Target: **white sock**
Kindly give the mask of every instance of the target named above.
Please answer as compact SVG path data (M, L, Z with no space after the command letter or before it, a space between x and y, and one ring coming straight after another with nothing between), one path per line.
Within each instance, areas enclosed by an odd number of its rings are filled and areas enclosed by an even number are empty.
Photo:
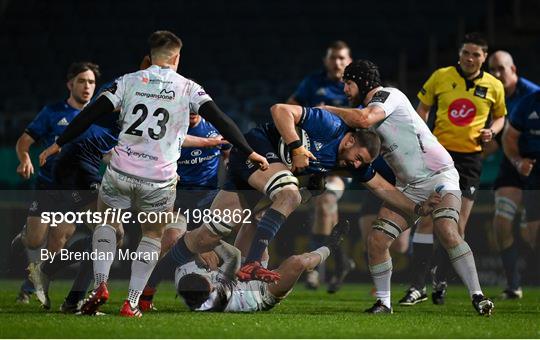
M117 241L116 236L116 231L112 226L104 224L106 225L99 225L95 230L93 234L92 247L97 256L93 262L95 282L95 289L103 282L107 282L111 266L114 261L116 253L116 245Z
M28 256L28 262L31 263L42 262L41 257L41 250L45 248L46 247L40 247L36 249L30 249L26 248L27 258Z
M160 239L153 239L147 236L143 236L136 251L138 260L133 260L132 262L130 283L129 286L128 299L132 308L138 305L139 298L142 293L147 282L158 261L161 250L161 244Z
M324 246L323 246L311 252L317 254L321 257L321 262L319 263L322 263L327 259L330 254L330 250L328 247Z
M390 288L391 284L391 278L393 266L392 265L392 259L388 259L388 260L382 263L371 266L370 264L369 269L375 286L376 292L376 296L383 304L389 308L391 308L391 292Z
M469 290L470 297L476 294L483 294L480 286L474 258L473 254L468 244L464 241L455 247L448 250L450 260L456 272Z

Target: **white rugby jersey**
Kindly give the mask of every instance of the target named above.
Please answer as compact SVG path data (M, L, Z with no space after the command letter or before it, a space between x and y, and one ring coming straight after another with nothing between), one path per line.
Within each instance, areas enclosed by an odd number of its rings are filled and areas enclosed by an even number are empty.
M375 93L368 106L376 105L382 108L386 114L386 118L374 126L382 141L381 152L385 160L393 171L397 180L397 186L402 186L420 181L445 168L453 165L453 161L450 155L431 132L425 123L417 113L406 96L398 89L386 87Z
M179 147L183 142L189 126L189 112L198 112L199 107L212 99L205 92L201 86L192 81L185 78L169 68L153 65L146 69L120 77L104 94L113 104L115 108L120 108L120 121L121 131L110 162L112 168L141 178L157 181L166 181L176 176L177 160L180 155Z

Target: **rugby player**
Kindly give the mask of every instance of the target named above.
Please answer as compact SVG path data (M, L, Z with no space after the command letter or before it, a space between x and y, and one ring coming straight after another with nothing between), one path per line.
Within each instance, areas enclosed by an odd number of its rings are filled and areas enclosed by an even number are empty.
M50 146L79 112L88 104L93 95L100 73L98 65L88 62L75 62L70 65L67 72L67 81L66 85L69 91L69 96L66 100L50 105L45 106L28 126L18 140L16 146L16 152L20 163L17 168L17 172L23 179L29 179L34 173L34 167L30 158L29 150L32 144L38 143L43 147ZM40 249L45 246L51 252L59 251L63 246L65 241L74 232L74 225L63 223L54 228L49 228L48 224L41 222L41 212L55 210L47 192L54 189L52 171L56 160L52 156L47 165L38 170L32 201L20 239L29 252L29 263L40 262ZM25 281L19 294L18 301L27 303L29 294L34 290L29 281Z
M178 140L181 144L187 132L189 121L189 112L197 112L213 124L223 136L245 154L254 165L266 169L268 164L265 158L252 151L234 122L223 113L200 86L176 73L180 57L181 40L169 31L155 31L149 39L152 66L144 70L128 74L118 79L113 86L82 112L50 148L46 150L48 154L55 154L65 144L83 132L100 117L110 114L116 109L120 109L121 130L117 144L113 150L111 160L103 179L98 198L98 210L104 212L108 209L127 209L131 207L143 213L153 212L158 213L171 212L174 204L177 179L176 169L179 156ZM142 317L137 303L147 281L158 260L161 248L160 241L164 225L170 222L171 214L165 214L169 219L162 219L156 223L141 223L143 236L136 251L139 260L133 261L128 296L120 311L120 315L128 317ZM94 263L95 288L81 308L81 313L93 315L108 298L107 281L116 250L116 230L119 226L117 219L96 227L93 236L93 250L99 255Z
M538 242L539 235L538 230L540 226L540 211L537 204L540 200L540 167L536 164L540 158L540 90L537 91L524 97L517 105L512 112L504 131L502 141L505 155L523 178L524 182L523 201L526 211L526 216L527 228L524 236L530 252L534 254L532 263L535 268L532 268L536 275L540 275L540 268L538 260L539 250Z
M342 236L349 231L348 221L334 227L325 244L311 252L291 256L281 263L276 272L280 273L281 278L279 282L271 284L259 281L237 282L229 278L239 266L241 253L248 249L241 249L228 258L233 258L237 263L229 264L225 263L217 270L209 271L204 268L199 267L195 261L190 262L176 269L175 280L177 292L183 299L190 310L199 311L226 312L253 312L269 310L278 304L291 293L296 282L303 272L313 270L318 265L326 260L332 249L342 241ZM244 225L242 229L250 226Z
M507 281L507 285L501 295L502 299L518 299L522 297L521 279L518 267L519 251L518 240L514 239L512 225L523 197L523 192L528 180L519 173L508 158L504 156L501 162L498 175L494 183L495 197L495 213L493 224L496 234L499 250ZM488 61L490 73L502 82L504 87L506 107L508 112L507 122L513 114L519 114L513 110L526 97L530 94L540 90L540 86L517 74L517 70L512 57L508 52L499 50L490 55ZM502 146L501 138L496 138L497 143ZM526 214L523 209L521 215Z
M424 200L433 192L440 192L442 200L431 214L437 235L446 250L455 269L467 287L474 307L480 315L490 315L494 306L491 300L484 297L479 282L473 255L471 249L459 234L457 226L461 201L461 192L459 188L459 176L455 168L451 157L429 130L426 124L418 115L405 95L396 88L382 87L378 67L372 62L365 60L357 60L346 67L344 77L346 91L358 94L366 108L362 109L341 108L324 106L324 108L340 117L350 126L358 128L374 128L382 141L382 155L396 176L396 185L407 197L416 202ZM391 299L391 288L392 261L389 251L390 244L408 227L408 217L394 207L384 204L381 208L368 238L369 267L376 289L376 303L365 311L369 313L392 313Z

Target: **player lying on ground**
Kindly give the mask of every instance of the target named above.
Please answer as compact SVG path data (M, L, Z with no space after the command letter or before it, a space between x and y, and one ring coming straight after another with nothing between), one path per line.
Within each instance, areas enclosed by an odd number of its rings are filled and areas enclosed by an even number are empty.
M235 269L234 265L227 266L222 265L219 270L208 271L200 267L193 261L177 268L175 276L175 281L178 295L182 297L189 308L196 311L231 312L248 312L265 311L272 308L289 295L297 281L304 271L309 271L325 261L330 254L330 250L341 242L343 235L347 233L349 228L348 221L334 227L327 244L311 252L290 256L275 270L282 277L278 283L267 283L259 281L239 282L229 279L233 273L225 271L229 269ZM236 268L239 267L241 251L232 254L236 255ZM242 228L250 228L252 225L246 224Z

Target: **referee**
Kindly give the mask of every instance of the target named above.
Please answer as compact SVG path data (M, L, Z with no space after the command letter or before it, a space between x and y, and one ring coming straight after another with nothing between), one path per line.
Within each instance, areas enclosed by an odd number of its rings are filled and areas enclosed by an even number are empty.
M481 69L487 57L488 43L478 32L465 35L460 48L458 64L436 70L425 83L418 93L419 103L417 113L426 121L432 107L437 106L434 133L442 145L448 150L453 159L460 176L460 188L462 192L462 204L458 223L459 233L463 236L479 185L482 166L481 152L483 144L489 142L503 129L506 112L503 84L497 79ZM425 275L432 255L433 233L432 220L424 219L418 226L413 239L413 275L411 287L399 304L411 305L427 300L425 288ZM432 298L434 304L443 304L446 293L446 274L449 263L442 261L448 257L441 247L437 247L434 259L435 274Z

